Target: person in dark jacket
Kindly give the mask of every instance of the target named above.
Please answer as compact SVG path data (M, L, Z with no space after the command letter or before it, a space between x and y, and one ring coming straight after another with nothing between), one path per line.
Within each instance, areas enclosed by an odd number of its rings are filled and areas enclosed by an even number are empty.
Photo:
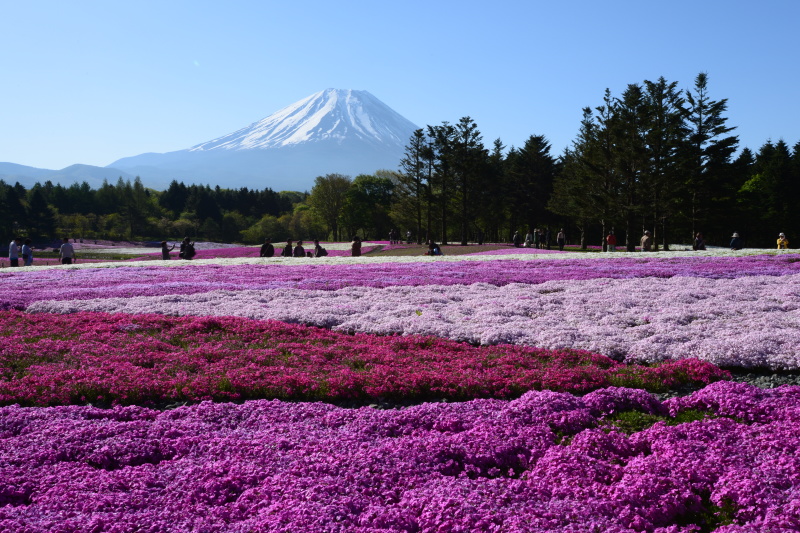
M262 246L260 250L260 257L274 257L274 247L272 243L271 244L271 239L267 238Z
M297 241L293 251L293 257L306 257L305 249L302 245L302 241Z
M734 232L736 233L733 233L731 241L729 246L731 250L741 250L743 246L743 243L738 233Z
M287 243L282 252L281 256L284 257L292 257L293 255L293 245L292 247L293 240L291 239L287 239Z
M320 245L318 240L314 239L314 248L313 257L323 257L328 255L328 253L326 249Z
M185 237L180 246L179 253L179 258L186 260L190 260L196 255L196 251L194 246L194 242L190 242L189 237Z

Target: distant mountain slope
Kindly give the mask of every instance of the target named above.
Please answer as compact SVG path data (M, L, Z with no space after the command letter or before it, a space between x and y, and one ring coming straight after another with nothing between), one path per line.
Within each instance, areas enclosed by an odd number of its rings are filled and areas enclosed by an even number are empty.
M99 167L87 165L75 164L60 170L43 169L5 162L0 162L0 178L10 185L18 182L27 188L33 186L36 182L43 183L48 180L54 183L59 183L65 186L85 181L95 189L102 185L103 180L107 179L112 184L120 177L132 180L135 176L117 168L109 167Z
M187 149L163 154L151 153L120 159L109 165L141 177L145 184L157 183L159 188L166 186L172 179L223 186L301 190L310 188L316 176L334 172L353 176L362 173L371 173L379 169L397 169L405 147L416 126L366 91L328 89L310 96L242 129Z

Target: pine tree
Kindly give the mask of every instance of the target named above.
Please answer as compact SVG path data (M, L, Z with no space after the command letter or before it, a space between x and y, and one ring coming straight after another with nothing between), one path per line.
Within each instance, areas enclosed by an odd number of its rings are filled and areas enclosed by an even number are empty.
M419 245L422 241L422 220L423 204L425 197L425 152L428 146L423 128L414 131L405 150L404 155L400 163L402 172L398 180L396 209L398 213L397 218L404 218L410 210L415 217L416 228L415 237Z
M727 109L727 99L711 100L708 93L708 77L706 73L699 73L695 79L694 92L688 91L686 96L689 127L690 131L687 149L687 181L688 211L686 215L691 222L692 237L698 231L699 227L707 225L714 218L713 201L714 193L722 187L732 154L737 150L738 137L726 135L735 129L726 125L727 119L724 114Z
M486 163L487 153L482 143L482 137L475 122L468 116L460 119L454 129L453 150L452 156L454 172L458 178L456 191L460 200L461 245L466 247L468 238L470 223L473 219L471 211L473 189L481 182L481 178L486 175Z
M659 233L664 249L668 247L666 228L668 219L676 212L685 179L683 173L685 166L683 159L688 138L688 130L685 123L686 111L684 107L684 100L677 89L677 82L668 83L662 76L656 82L644 81L647 122L645 136L647 151L648 165L642 176L643 186L643 200L651 217L654 241Z

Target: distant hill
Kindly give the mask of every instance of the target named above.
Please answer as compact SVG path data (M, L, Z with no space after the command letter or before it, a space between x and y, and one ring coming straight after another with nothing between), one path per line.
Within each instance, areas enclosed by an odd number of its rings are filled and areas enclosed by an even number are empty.
M37 182L42 183L49 180L54 183L59 183L65 186L86 181L90 186L96 189L102 185L103 180L107 179L110 183L115 183L120 176L126 179L132 179L136 176L117 168L75 164L60 170L52 170L36 168L12 163L0 162L0 179L12 185L17 182L29 189Z

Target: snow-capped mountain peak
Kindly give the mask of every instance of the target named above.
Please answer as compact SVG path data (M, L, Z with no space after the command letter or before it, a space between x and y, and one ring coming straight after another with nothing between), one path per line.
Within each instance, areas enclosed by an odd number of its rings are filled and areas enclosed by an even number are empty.
M237 131L193 147L189 151L269 149L324 141L339 144L352 139L386 147L393 146L403 147L408 141L416 126L366 91L333 89L326 89L301 100L263 119Z

